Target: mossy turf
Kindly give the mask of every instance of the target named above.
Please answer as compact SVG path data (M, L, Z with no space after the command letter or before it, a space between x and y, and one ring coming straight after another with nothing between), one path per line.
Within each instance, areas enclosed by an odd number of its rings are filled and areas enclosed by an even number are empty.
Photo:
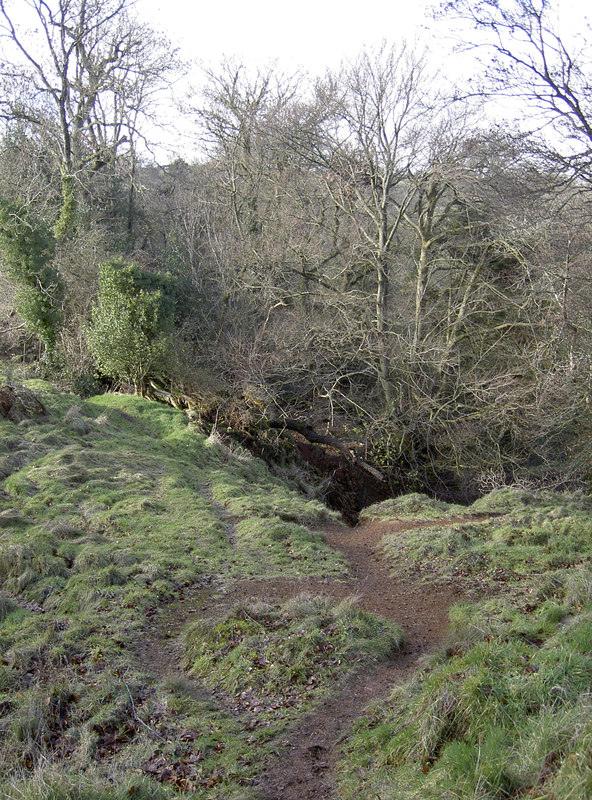
M353 667L359 667L388 657L399 650L402 644L402 632L398 626L359 609L353 601L344 601L336 606L323 599L303 595L282 605L273 606L261 604L235 608L222 619L197 622L188 632L186 640L186 662L193 672L214 688L222 691L228 696L233 707L256 712L253 725L264 725L291 718L331 692L336 682Z
M196 797L245 797L262 756L261 746L241 720L195 693L192 682L167 684L143 669L136 646L159 609L191 589L208 593L239 578L343 574L348 565L307 525L335 517L320 503L292 491L258 461L192 429L183 413L136 397L105 394L83 402L36 380L27 384L42 400L49 414L16 422L0 417L0 727L0 796L8 798L166 798L185 790Z
M357 731L349 741L341 765L343 798L368 797L426 798L501 800L508 798L541 798L559 800L586 800L592 796L592 605L582 608L566 601L565 596L538 603L536 610L520 611L505 600L488 601L478 608L458 606L453 611L454 637L448 650L409 684L398 688L389 699L358 724Z
M408 520L415 520L450 519L460 517L473 516L467 507L448 503L430 497L421 493L411 493L390 499L365 507L360 515L360 521L365 522L378 519L387 520L397 519Z
M581 493L528 492L524 490L507 489L494 492L480 499L465 511L466 520L417 528L386 535L382 543L384 554L397 571L421 572L427 577L461 578L470 577L492 587L530 579L535 573L546 574L588 562L592 557L592 498ZM448 516L445 511L441 519L447 519L455 513L454 507Z
M385 537L384 552L396 571L420 571L425 579L455 578L455 582L497 593L495 598L454 607L451 611L452 634L447 649L409 683L397 688L387 701L375 705L346 744L340 767L343 800L361 797L396 797L402 800L505 800L509 798L548 800L582 800L592 797L592 578L592 499L585 495L507 489L494 492L475 503L467 513L494 513L491 518L417 529Z

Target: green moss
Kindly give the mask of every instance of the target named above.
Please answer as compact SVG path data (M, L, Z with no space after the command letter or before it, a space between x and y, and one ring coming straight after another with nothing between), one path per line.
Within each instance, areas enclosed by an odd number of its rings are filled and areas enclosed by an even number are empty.
M271 723L263 740L227 713L186 692L170 692L156 677L141 670L134 652L160 609L189 593L245 576L344 573L344 561L302 523L333 516L320 505L290 490L256 460L212 443L189 427L183 413L136 397L106 394L83 402L38 381L27 384L41 397L49 415L17 429L12 421L0 418L0 442L11 442L23 456L3 483L0 498L0 575L2 586L0 618L0 704L5 741L0 754L1 793L3 797L75 798L174 797L182 784L178 766L183 758L197 760L186 785L196 798L239 798L259 769L259 763L275 732ZM71 687L72 697L44 705L44 698L60 698L63 686ZM107 785L111 775L117 776L117 787Z
M480 606L458 606L452 613L454 638L448 652L410 683L395 690L390 700L361 722L346 748L346 756L341 764L344 799L382 793L405 799L422 797L479 798L493 800L521 795L531 786L534 796L566 800L573 795L582 798L587 781L580 758L590 740L590 691L592 687L592 658L590 654L590 613L546 602L530 612L518 612L508 601L494 600Z
M448 503L434 499L420 493L413 493L390 499L364 508L360 516L361 520L386 519L416 519L420 520L443 519L449 519L473 515L466 507Z

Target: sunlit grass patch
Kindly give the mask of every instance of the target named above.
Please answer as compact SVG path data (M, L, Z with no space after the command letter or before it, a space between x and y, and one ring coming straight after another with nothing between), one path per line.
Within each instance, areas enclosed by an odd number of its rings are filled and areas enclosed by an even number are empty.
M258 721L288 718L328 693L336 681L352 668L389 657L401 647L402 635L399 626L361 610L351 600L334 605L321 598L301 596L281 606L272 606L265 604L245 605L234 609L222 620L201 621L192 626L186 634L185 661L188 668L210 685L226 693L242 713L256 712Z
M72 407L50 391L47 405L54 417L55 443L51 448L13 474L3 483L7 494L2 508L9 540L6 548L0 539L0 567L13 582L10 589L19 593L48 576L57 575L66 580L71 572L79 575L94 568L104 571L88 580L90 585L104 588L136 580L143 584L147 572L137 565L149 561L155 574L171 588L207 573L226 572L231 562L237 575L289 571L292 560L307 563L309 573L317 560L317 574L330 560L339 561L319 538L303 530L292 535L289 553L268 559L266 525L290 525L280 518L319 519L326 513L322 506L292 492L270 475L265 466L248 457L237 458L225 449L208 449L204 437L189 431L184 414L129 396L103 396L89 400L73 416ZM262 533L251 537L248 545L235 552L227 524L221 518L221 507L214 502L217 490L229 513L256 513L259 500L265 525L252 527ZM45 531L49 522L65 530L94 532L102 536L102 543L75 541L67 550ZM82 416L101 433L91 442L89 434L70 429L67 417L78 419ZM122 571L118 551L133 547L137 553L136 566ZM18 527L36 521L34 530L19 533ZM35 554L26 565L26 551L34 543ZM248 503L241 500L243 491L256 493ZM49 584L40 594L50 595L57 587ZM80 576L75 594L79 597ZM17 559L16 550L25 548Z
M391 498L364 508L360 516L361 522L376 519L415 519L419 520L448 519L472 516L472 512L465 506L447 503L420 493L412 493L393 498Z
M341 766L343 795L346 799L362 796L396 796L402 800L440 797L465 799L500 800L507 797L586 798L590 785L586 754L592 732L590 697L592 690L592 628L589 609L582 613L564 604L545 601L529 612L519 612L506 601L494 600L479 607L458 607L452 611L453 636L449 650L410 683L397 688L388 702L376 707L373 714L360 722L353 737L349 740Z
M213 498L227 509L230 514L241 517L253 515L262 518L270 518L277 517L285 521L290 521L305 525L312 525L325 521L338 521L338 514L330 510L317 500L305 498L297 492L288 490L286 484L270 474L265 465L247 462L233 463L232 458L222 469L209 472L208 478L210 490Z
M155 675L143 675L134 647L162 606L182 598L187 589L213 591L212 587L248 575L260 576L343 573L346 566L321 537L301 525L333 516L319 503L290 490L259 461L227 447L212 446L205 437L191 429L183 413L136 397L107 395L81 402L42 383L35 384L49 415L18 424L0 419L0 475L3 479L0 502L0 796L10 798L73 798L174 797L182 790L202 798L242 798L258 769L263 739L224 711L185 691L167 689ZM273 736L273 724L267 728L266 740Z
M507 513L515 510L532 509L561 512L561 513L577 511L581 512L592 513L592 498L582 492L566 493L560 493L548 490L539 490L514 487L501 487L492 491L475 501L470 508L474 511L480 513Z
M528 495L528 503L522 501L522 495L512 495L517 505L504 513L483 519L415 529L389 534L383 540L384 553L396 569L404 571L416 571L444 577L476 577L481 580L508 583L521 580L535 574L559 570L585 563L592 558L592 528L589 499L582 496L540 493ZM485 497L478 508L488 506ZM499 507L494 496L493 505ZM503 500L507 507L508 496Z
M235 526L234 531L236 560L231 569L232 573L238 576L261 577L277 574L293 576L343 574L348 571L348 566L344 559L326 546L322 534L310 530L302 525L276 518L265 518L252 517L239 521Z

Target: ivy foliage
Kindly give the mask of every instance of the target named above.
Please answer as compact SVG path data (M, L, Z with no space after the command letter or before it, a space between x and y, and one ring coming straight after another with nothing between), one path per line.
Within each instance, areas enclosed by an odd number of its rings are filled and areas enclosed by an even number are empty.
M97 300L92 309L92 320L86 331L88 346L98 368L107 376L132 384L137 394L143 394L149 377L162 370L171 351L171 336L173 328L175 305L168 276L161 276L150 273L134 264L126 264L120 259L101 264L99 271L99 287Z
M78 206L73 175L63 170L61 183L62 187L62 205L59 217L54 227L54 234L58 240L62 240L74 235L76 232L76 221Z
M4 274L18 285L16 309L28 329L40 339L49 353L53 350L62 321L61 310L65 292L64 284L53 264L55 249L55 239L49 227L38 221L25 209L14 203L0 201L0 253Z

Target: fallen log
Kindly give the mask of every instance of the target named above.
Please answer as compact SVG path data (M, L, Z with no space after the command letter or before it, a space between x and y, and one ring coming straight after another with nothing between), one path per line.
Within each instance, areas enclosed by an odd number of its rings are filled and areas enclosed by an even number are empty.
M370 465L356 455L354 449L357 444L347 443L328 435L319 433L305 423L296 420L286 419L281 420L270 420L266 422L268 428L281 431L286 430L298 433L314 444L319 444L331 447L340 451L351 461L378 480L384 482L385 478L376 468Z
M157 386L154 381L150 380L147 395L153 399L168 403L178 410L191 410L195 408L196 402L192 398L185 394L164 390Z
M319 433L309 425L301 421L292 419L273 419L263 421L263 428L297 433L307 439L310 443L332 448L339 451L353 464L373 477L377 481L384 483L386 479L379 470L366 462L356 454L355 449L360 446L360 442L344 442L332 436ZM163 389L150 379L148 395L153 399L170 404L176 408L187 412L193 410L197 404L195 400L188 395ZM257 434L252 430L242 432L251 436ZM255 425L256 429L260 425Z

